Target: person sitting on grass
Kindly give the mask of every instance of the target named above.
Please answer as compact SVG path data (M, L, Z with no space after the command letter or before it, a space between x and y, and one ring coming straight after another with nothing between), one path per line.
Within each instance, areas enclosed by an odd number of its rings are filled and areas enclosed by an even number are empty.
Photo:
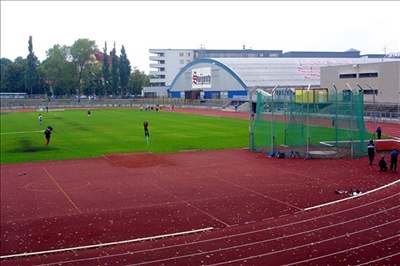
M386 172L388 169L387 164L385 160L385 158L386 157L382 156L378 164L379 166L380 172Z

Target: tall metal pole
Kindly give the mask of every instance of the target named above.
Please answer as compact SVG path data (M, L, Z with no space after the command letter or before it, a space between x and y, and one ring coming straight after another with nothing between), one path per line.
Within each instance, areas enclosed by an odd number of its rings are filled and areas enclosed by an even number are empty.
M253 98L254 90L252 90L248 89L249 105L249 145L250 149L254 151L254 132L253 128L254 124L253 109Z
M351 151L351 158L354 158L354 154L353 139L353 121L352 121L354 116L353 111L353 91L351 87L347 82L346 85L349 89L351 94L351 106L350 123L350 133Z
M273 106L274 100L274 95L275 91L278 87L278 85L276 85L273 89L271 93L271 129L272 147L272 152L275 153L275 133L273 128L274 116L274 104Z
M377 127L377 110L375 109L376 107L375 94L376 96L375 92L378 91L372 88L372 87L367 84L368 88L370 88L373 92L373 106L375 110L374 113L373 117L374 125L374 129L378 128Z
M335 84L336 83L333 83L333 87L335 91L335 116L334 120L335 132L335 142L336 140L335 146L337 150L338 146L338 93L337 88Z
M307 114L306 118L307 130L307 146L306 150L307 150L306 156L308 159L309 153L310 138L309 125L309 111L310 93L310 89L311 85L309 83L307 90Z

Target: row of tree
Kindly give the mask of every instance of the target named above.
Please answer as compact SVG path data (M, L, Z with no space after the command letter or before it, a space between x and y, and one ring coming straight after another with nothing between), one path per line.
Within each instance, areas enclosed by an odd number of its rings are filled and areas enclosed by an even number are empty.
M28 54L26 58L19 57L12 61L6 58L0 58L1 75L0 92L24 92L30 94L43 94L59 96L62 95L80 95L115 96L124 97L128 95L137 95L141 94L142 88L149 85L149 77L143 72L135 68L132 72L131 66L124 47L122 46L119 57L117 54L115 44L109 55L107 49L107 43L105 43L102 54L98 49L95 41L87 39L78 39L70 46L56 44L46 52L46 59L41 63L35 55L32 43L32 38L30 35L28 43Z

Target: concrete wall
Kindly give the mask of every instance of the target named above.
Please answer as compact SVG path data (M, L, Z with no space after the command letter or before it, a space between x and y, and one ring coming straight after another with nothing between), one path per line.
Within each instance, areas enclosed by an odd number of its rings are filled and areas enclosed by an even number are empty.
M357 88L358 83L362 88L367 90L374 89L378 90L378 94L375 97L375 102L384 103L392 103L396 104L400 102L400 61L396 61L392 62L373 63L349 65L333 66L321 67L321 87L332 89L333 82L339 90L347 89L346 84L347 83L353 88ZM378 77L361 77L359 76L364 73L378 73ZM369 95L365 94L363 99L367 102L373 102L373 94ZM341 74L352 74L357 76L353 78L340 78Z

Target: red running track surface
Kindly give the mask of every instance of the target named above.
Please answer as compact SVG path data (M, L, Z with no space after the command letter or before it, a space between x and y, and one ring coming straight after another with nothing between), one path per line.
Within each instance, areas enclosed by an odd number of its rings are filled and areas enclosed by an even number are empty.
M338 195L333 192L337 189L359 189L364 192L400 179L397 173L378 173L376 165L369 167L366 159L352 160L325 160L273 159L241 149L220 151L190 152L171 154L118 154L93 159L14 164L3 164L1 168L1 256L111 242L213 227L213 231L182 237L178 237L117 246L106 248L2 260L3 265L30 265L79 259L70 265L97 265L99 259L90 259L104 254L104 263L125 265L150 262L155 265L163 263L180 265L209 264L231 261L235 265L247 261L251 264L269 261L272 266L292 261L309 259L308 254L318 257L327 254L343 259L353 254L353 250L336 253L360 245L356 252L374 249L375 253L370 251L362 253L366 261L382 254L393 260L396 249L386 250L387 245L397 246L398 237L394 237L399 230L399 184L364 196L320 209L303 211L308 207L348 197L344 194ZM268 228L265 232L197 244L147 251L139 250L169 246L175 242L179 243L245 233L255 229ZM276 226L305 219L310 221L285 228ZM314 220L322 213L334 213L327 218ZM356 206L357 211L339 212ZM371 203L366 207L361 207L364 202ZM321 257L318 261L330 257Z

